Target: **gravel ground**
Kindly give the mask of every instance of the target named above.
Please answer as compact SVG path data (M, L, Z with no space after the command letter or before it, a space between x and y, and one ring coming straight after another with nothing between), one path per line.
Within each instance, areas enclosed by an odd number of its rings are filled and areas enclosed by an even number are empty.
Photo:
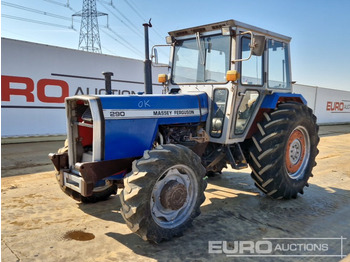
M313 171L314 177L309 180L310 186L296 200L282 201L273 200L263 195L255 188L248 169L237 172L227 168L222 175L210 178L206 193L206 200L201 207L202 213L193 223L183 236L157 245L145 242L129 230L121 217L119 196L113 196L109 200L94 204L81 204L66 196L59 188L46 154L57 150L64 142L33 143L2 145L1 218L1 253L2 261L170 261L340 261L342 253L345 261L350 261L350 257L345 257L350 251L350 125L320 127L321 140L319 146L320 153L317 158L318 164ZM265 241L286 246L294 244L307 243L327 249L316 253L329 256L319 257L277 257L284 252L275 250L272 257L231 257L229 253L236 245L236 240L246 244L251 241L256 244ZM227 251L221 253L209 254L209 246L215 244L216 250L223 251L219 247L227 244ZM316 254L298 249L287 254L299 255ZM334 238L317 240L309 238ZM288 240L275 238L294 238Z

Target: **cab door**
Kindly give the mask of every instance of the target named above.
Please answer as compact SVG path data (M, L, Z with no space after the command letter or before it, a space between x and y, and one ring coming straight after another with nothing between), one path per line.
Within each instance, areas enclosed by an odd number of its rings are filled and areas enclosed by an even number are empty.
M244 61L236 62L236 67L240 73L240 78L238 81L237 90L234 103L234 109L230 132L230 137L231 142L238 142L243 141L253 121L262 101L263 91L266 87L265 70L265 52L262 56L251 55L250 59ZM250 56L250 49L251 37L247 35L239 35L237 39L238 52L237 56L243 60Z

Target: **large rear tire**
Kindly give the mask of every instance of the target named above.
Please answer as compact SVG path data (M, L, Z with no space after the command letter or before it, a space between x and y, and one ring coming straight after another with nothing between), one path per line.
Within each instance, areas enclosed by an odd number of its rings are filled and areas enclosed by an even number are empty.
M279 199L283 198L287 199L296 198L298 193L303 194L303 189L307 184L308 179L312 176L312 169L316 164L315 159L318 153L317 147L319 140L318 131L318 127L316 123L316 118L313 114L311 109L301 103L288 102L279 104L275 110L269 113L264 112L264 120L257 124L258 129L257 133L253 135L249 155L249 163L252 170L251 176L259 189L270 197Z
M127 175L124 180L125 187L121 193L120 196L122 206L121 213L129 228L143 239L157 243L163 240L168 240L175 236L182 235L183 231L191 224L192 220L200 214L200 206L205 199L204 192L207 182L203 179L205 175L205 168L202 166L200 158L191 150L182 145L159 145L154 150L145 151L143 158L133 161L133 167L132 172Z
M77 201L85 203L95 203L101 201L107 200L111 195L116 194L117 194L117 190L118 188L117 184L112 181L108 180L100 181L101 183L93 189L93 193L91 196L87 197L82 196L81 194L65 186L61 186L60 179L60 175L58 171L56 170L55 176L61 189L63 192ZM57 153L64 153L68 152L68 142L66 139L65 142L64 147L60 148Z

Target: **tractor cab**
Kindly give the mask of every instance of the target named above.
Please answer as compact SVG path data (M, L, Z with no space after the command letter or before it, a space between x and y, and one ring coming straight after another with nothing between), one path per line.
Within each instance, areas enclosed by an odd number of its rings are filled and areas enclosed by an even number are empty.
M171 48L171 53L169 65L169 71L167 75L160 75L159 80L164 86L165 92L186 94L204 92L208 95L210 115L206 125L206 130L212 143L229 144L241 142L245 139L264 99L266 94L291 92L291 75L289 53L289 45L291 38L233 20L169 32L169 36L165 39ZM156 52L151 53L156 59Z

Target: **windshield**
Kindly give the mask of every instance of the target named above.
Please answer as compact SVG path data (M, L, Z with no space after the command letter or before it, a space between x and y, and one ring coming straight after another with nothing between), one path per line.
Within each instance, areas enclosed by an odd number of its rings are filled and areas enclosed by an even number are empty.
M228 36L216 35L218 36L212 36L198 37L193 39L181 40L176 42L173 67L172 76L172 82L176 84L183 83L189 83L226 82L226 73L229 69L230 61L230 37Z

